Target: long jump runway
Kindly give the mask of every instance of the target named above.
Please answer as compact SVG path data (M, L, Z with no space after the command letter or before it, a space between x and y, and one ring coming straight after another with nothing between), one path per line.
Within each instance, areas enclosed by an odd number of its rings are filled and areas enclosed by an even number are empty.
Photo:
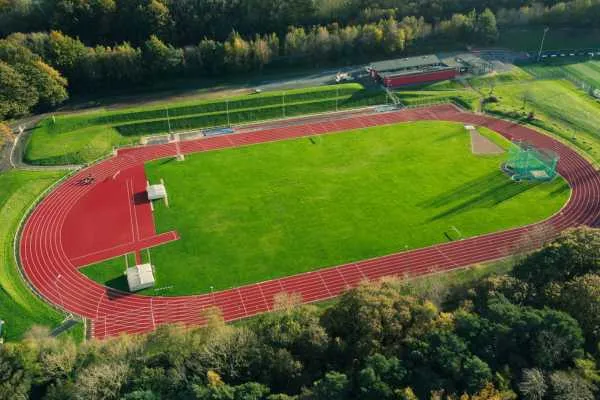
M177 153L174 143L122 150L115 156L90 167L62 182L33 211L23 227L19 245L20 262L25 275L37 292L48 301L67 311L92 320L92 336L100 338L126 333L149 332L164 323L203 324L202 310L215 306L221 309L225 320L232 321L271 310L274 296L280 292L299 293L305 303L331 298L367 279L371 280L391 275L410 277L446 271L500 258L539 245L540 232L556 232L579 225L597 226L600 221L600 174L581 156L560 142L526 127L490 117L464 112L450 104L433 107L367 115L338 115L319 121L309 120L302 125L274 126L249 132L179 143L183 153L191 153L408 121L425 120L454 121L485 126L511 139L524 139L539 147L551 149L560 155L558 170L572 188L572 194L568 202L559 213L540 223L485 235L347 264L203 295L175 297L150 297L126 293L105 287L88 279L77 270L83 265L155 246L178 238L175 232L156 234L149 203L144 195L145 183L143 164L150 160L173 156ZM90 173L96 179L92 185L83 185L78 182Z

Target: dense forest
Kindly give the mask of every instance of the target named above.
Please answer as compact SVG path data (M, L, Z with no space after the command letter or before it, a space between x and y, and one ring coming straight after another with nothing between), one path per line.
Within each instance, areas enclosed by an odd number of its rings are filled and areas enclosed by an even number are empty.
M498 38L498 25L535 25L597 27L600 20L600 0L574 0L568 3L551 1L533 3L511 0L497 2L477 1L430 0L421 2L358 0L342 1L284 0L59 0L0 0L0 59L0 120L17 118L32 111L42 111L54 108L72 94L143 87L181 77L194 78L219 76L261 71L265 68L336 65L418 52L424 48L443 48L469 44L490 45Z
M235 400L335 399L414 399L499 400L520 398L530 400L591 400L595 398L600 380L598 372L600 325L600 231L583 228L565 232L540 250L519 259L510 274L490 276L474 283L451 284L444 275L427 284L406 284L393 279L367 284L347 292L333 304L321 308L309 305L300 306L293 294L282 294L276 299L277 311L236 325L224 325L216 310L206 311L207 326L203 328L161 327L150 335L129 336L77 345L66 339L49 338L45 329L34 329L23 343L0 346L0 398L89 399L193 399Z
M528 20L532 18L538 19L540 23L565 24L576 22L580 25L598 24L598 0L581 0L568 3L552 0L534 2L519 0L469 0L465 1L447 0L425 0L421 1L399 0L213 0L206 1L191 0L1 0L0 5L0 34L7 35L11 33L57 30L82 40L89 45L112 45L126 41L135 46L141 45L152 35L156 35L163 41L178 47L193 44L205 37L224 42L233 30L246 37L275 33L280 36L284 36L290 25L307 27L335 23L345 26L372 23L388 17L394 17L399 20L407 16L423 17L426 22L434 25L443 20L451 19L453 14L467 14L473 10L481 12L487 8L495 13L523 9Z

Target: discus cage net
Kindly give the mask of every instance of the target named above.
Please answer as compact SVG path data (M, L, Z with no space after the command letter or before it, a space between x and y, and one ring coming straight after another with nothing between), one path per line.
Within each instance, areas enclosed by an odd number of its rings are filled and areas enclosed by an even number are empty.
M559 159L559 155L550 150L537 148L531 144L526 142L519 141L517 142L512 142L508 152L508 159L503 165L504 170L515 181L525 180L546 181L554 178L557 174L556 170Z

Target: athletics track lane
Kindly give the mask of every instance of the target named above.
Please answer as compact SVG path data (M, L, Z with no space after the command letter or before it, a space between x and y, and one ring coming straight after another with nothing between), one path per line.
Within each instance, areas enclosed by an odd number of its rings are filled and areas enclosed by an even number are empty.
M94 196L94 186L76 185L77 180L91 172L98 183L130 168L138 167L148 160L175 156L175 147L171 144L142 147L120 151L117 156L99 163L68 179L56 188L40 203L27 220L23 229L19 249L23 271L37 291L47 300L68 311L91 319L93 336L100 338L124 333L147 332L164 323L202 324L201 311L214 305L220 307L227 322L273 309L273 295L282 292L298 292L306 302L331 298L367 279L376 279L387 275L412 276L441 272L507 256L517 250L534 247L541 231L554 233L569 227L580 225L596 226L600 220L600 176L588 162L563 144L523 126L489 117L463 112L448 104L434 107L368 115L337 115L327 120L281 126L226 136L201 139L180 144L183 152L190 153L326 133L406 121L427 120L446 120L486 126L511 139L525 139L540 147L552 149L560 155L558 170L573 188L571 198L562 210L548 220L528 226L357 262L209 294L183 297L149 297L125 293L104 287L88 279L80 273L66 251L77 232L64 227L70 212L89 196ZM111 230L107 228L104 234L111 235Z

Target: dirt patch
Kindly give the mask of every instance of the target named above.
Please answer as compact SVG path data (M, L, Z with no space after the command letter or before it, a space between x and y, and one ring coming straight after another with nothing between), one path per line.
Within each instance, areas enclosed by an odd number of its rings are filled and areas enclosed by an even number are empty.
M499 146L487 138L483 136L475 129L470 129L469 131L471 139L471 149L473 154L480 155L495 155L504 153L504 150Z

